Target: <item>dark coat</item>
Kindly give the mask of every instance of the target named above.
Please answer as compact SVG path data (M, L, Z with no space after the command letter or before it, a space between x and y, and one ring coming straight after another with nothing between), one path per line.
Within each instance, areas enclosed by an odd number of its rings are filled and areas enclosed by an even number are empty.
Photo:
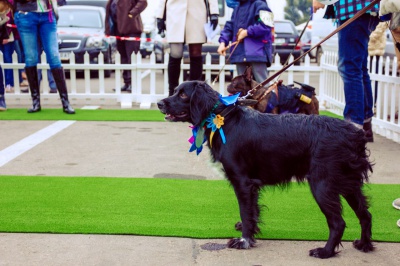
M261 22L259 20L260 11L271 11L265 0L249 0L247 1L241 0L239 6L235 7L230 21L227 21L224 28L221 32L219 40L220 43L224 42L227 46L231 40L231 42L235 42L237 33L240 28L247 29L249 35L242 42L238 44L237 48L232 54L230 58L230 63L257 62L265 62L269 65L272 61L272 31L271 27L265 25ZM234 50L232 46L231 51Z
M140 14L147 6L147 0L118 0L117 5L117 15L116 21L113 21L110 13L111 11L111 4L114 0L109 0L106 7L105 32L106 35L130 36L134 35L139 37L143 30L143 26Z

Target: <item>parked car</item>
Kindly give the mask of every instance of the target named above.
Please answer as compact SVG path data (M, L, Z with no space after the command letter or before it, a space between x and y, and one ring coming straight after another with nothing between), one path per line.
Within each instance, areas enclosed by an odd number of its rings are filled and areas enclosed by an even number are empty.
M309 21L307 32L308 30L311 34L311 41L310 48L317 46L311 50L309 54L310 58L315 59L316 63L320 64L320 58L323 52L322 45L315 46L327 36L333 32L336 28L335 19L324 19L325 9L321 9L314 13L311 21ZM335 37L338 35L334 35L329 39L324 42L326 43L331 42L335 42ZM297 26L298 31L304 28L305 24L304 23Z
M84 56L86 52L89 54L91 64L97 64L99 54L103 52L104 58L104 63L109 64L114 62L116 47L116 43L115 38L106 36L104 32L105 28L105 10L103 7L79 5L66 5L58 8L59 18L57 25L58 29L59 49L62 63L69 63L71 51L75 56L75 63L84 63ZM108 78L111 74L111 70L106 70L104 75Z
M289 20L275 20L274 23L274 41L273 45L275 53L279 55L281 64L284 64L291 54L294 58L295 59L302 55L302 50L300 42L298 42L299 34L293 22ZM295 64L300 66L300 60Z
M309 51L311 47L311 42L312 34L310 30L305 30L303 34L300 39L300 45L303 53L305 53ZM301 31L298 33L301 34Z
M66 0L67 5L82 5L97 6L101 7L106 8L106 7L108 0Z
M156 30L154 30L150 32L143 32L141 36L140 52L143 59L144 58L148 56L152 53L154 53L156 58L156 63L164 63L164 59L165 53L169 53L169 45L165 37L163 37L159 34L158 34Z

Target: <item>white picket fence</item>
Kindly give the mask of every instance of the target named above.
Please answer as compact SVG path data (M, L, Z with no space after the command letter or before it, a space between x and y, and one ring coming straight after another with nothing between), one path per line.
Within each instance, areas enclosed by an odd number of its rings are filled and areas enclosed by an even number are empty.
M168 54L165 55L165 64L156 63L154 54L150 55L150 60L143 61L141 56L132 55L132 64L124 65L120 63L120 57L117 52L115 64L104 64L104 57L100 55L98 64L90 64L88 54L85 55L83 64L75 64L73 53L71 54L70 63L62 66L70 73L68 81L69 96L73 105L81 102L87 105L118 104L122 108L132 108L133 105L137 105L141 108L151 108L161 99L168 95L168 83L167 70ZM376 80L378 84L378 98L376 108L376 115L373 120L373 128L375 132L400 143L400 124L395 114L400 108L400 79L396 74L396 65L393 59L386 58L384 63L380 62L377 72L375 68L371 69L371 78L374 89ZM305 57L304 63L300 66L292 66L284 72L283 84L292 84L295 76L300 74L304 79L296 80L310 85L310 78L312 74L319 73L319 88L317 88L317 96L320 101L321 109L325 109L341 115L345 105L343 90L343 84L337 70L337 52L325 52L322 58L320 66L311 65L309 57ZM225 65L225 57L220 57L219 65L211 64L211 56L207 54L204 66L205 78L211 84L216 74L224 67L223 73L232 73L236 75L236 67L229 64ZM6 95L7 102L9 106L14 102L30 101L30 94L21 93L19 85L15 82L14 92ZM125 68L131 71L133 89L131 93L121 93L120 88L122 84L122 72ZM58 94L48 94L47 73L43 70L42 92L41 96L44 101L59 100ZM22 69L25 65L17 63L4 63L2 54L0 52L0 63L3 69L13 69L14 80L18 82L18 69ZM227 94L226 89L227 85L224 74L221 74L217 82L211 86L223 95ZM83 80L84 86L78 86L77 70L82 70L84 74ZM105 78L103 72L108 69L116 70L113 78ZM268 68L270 72L278 71L283 67L278 62ZM42 53L42 64L38 65L38 69L48 69L45 57ZM183 72L189 69L189 64L182 64L182 72L179 78L183 81ZM92 79L91 71L98 71L97 79ZM17 55L13 54L13 62L17 62ZM393 70L391 75L389 69L390 64ZM278 55L274 61L279 62ZM111 88L116 88L114 92Z
M156 63L154 54L151 55L149 60L143 61L140 55L132 54L132 64L128 65L124 65L120 63L120 57L118 53L116 55L115 64L104 64L103 55L99 55L99 64L90 64L88 54L85 55L83 64L75 64L73 55L71 53L70 64L63 64L64 69L70 73L68 81L69 94L72 103L76 100L83 99L89 104L101 104L103 99L112 100L120 103L122 108L131 108L133 104L139 104L141 108L149 108L160 100L168 95L168 83L167 70L168 54L165 55L165 64ZM231 73L236 76L236 67L229 64L225 65L225 57L220 57L220 64L211 64L211 56L207 54L204 66L205 78L211 84L217 73L223 68L224 70L213 87L222 94L226 96L226 81L224 73ZM284 80L285 84L292 84L294 79L294 73L303 73L304 78L299 82L309 83L310 79L310 74L313 72L320 73L320 67L311 65L308 57L303 66L294 66L287 70L287 79ZM131 94L123 93L119 90L122 84L122 71L119 70L131 70L133 90ZM2 55L0 52L0 63L3 69L14 69L14 80L18 81L18 69L22 69L25 65L17 63L4 63ZM20 86L15 81L14 93L8 94L7 99L15 100L30 99L29 95L20 92ZM41 83L42 91L41 97L45 100L58 98L58 96L53 94L48 94L48 85L46 81ZM78 70L84 72L84 88L77 86L77 79ZM105 78L104 73L108 68L116 71L113 79ZM46 62L45 53L41 57L43 63L38 65L38 69L50 69ZM182 64L182 72L180 76L180 81L183 82L183 71L189 71L189 64ZM269 68L270 71L276 71L281 69L281 65L278 63ZM94 82L92 71L98 71L97 83ZM43 70L43 80L47 81L47 73ZM17 61L16 54L13 54L13 62ZM114 91L110 88L118 88ZM279 62L279 57L277 57L277 62ZM159 80L162 79L161 85Z

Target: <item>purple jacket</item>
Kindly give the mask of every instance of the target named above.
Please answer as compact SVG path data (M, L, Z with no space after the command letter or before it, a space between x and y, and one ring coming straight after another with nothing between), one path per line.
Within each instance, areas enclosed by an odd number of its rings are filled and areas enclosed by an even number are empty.
M224 28L221 32L219 40L220 43L224 42L227 46L231 40L231 42L235 42L237 33L240 28L247 29L248 35L237 47L231 56L230 61L231 63L252 62L265 62L269 65L272 61L272 28L264 24L259 18L259 13L263 10L271 12L265 0L241 0L239 5L234 10L230 21L226 23ZM232 52L234 46L232 46L231 51Z

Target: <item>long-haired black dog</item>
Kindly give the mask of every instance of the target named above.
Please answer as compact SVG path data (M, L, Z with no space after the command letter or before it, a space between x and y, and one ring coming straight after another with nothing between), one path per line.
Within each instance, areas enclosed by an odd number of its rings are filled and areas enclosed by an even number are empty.
M343 196L356 214L361 224L361 238L353 243L355 248L364 252L373 251L371 239L371 218L366 198L363 194L361 188L372 168L368 155L364 133L348 122L324 116L293 114L275 115L262 113L249 108L236 105L225 105L221 103L218 93L207 84L199 81L190 81L179 84L173 95L158 102L158 107L167 120L174 122L188 122L198 127L203 125L205 120L213 113L224 117L222 128L227 142L223 143L222 135L215 132L210 146L211 128L204 126L208 146L215 161L221 162L227 178L233 186L238 201L242 223L242 237L233 239L228 242L229 248L247 249L255 245L255 236L259 231L258 225L260 209L258 203L260 189L264 186L286 184L294 178L298 181L308 181L313 195L321 210L326 217L329 229L329 238L325 246L310 250L309 255L320 258L327 258L335 255L345 228L345 222L341 215L342 207L339 195Z

